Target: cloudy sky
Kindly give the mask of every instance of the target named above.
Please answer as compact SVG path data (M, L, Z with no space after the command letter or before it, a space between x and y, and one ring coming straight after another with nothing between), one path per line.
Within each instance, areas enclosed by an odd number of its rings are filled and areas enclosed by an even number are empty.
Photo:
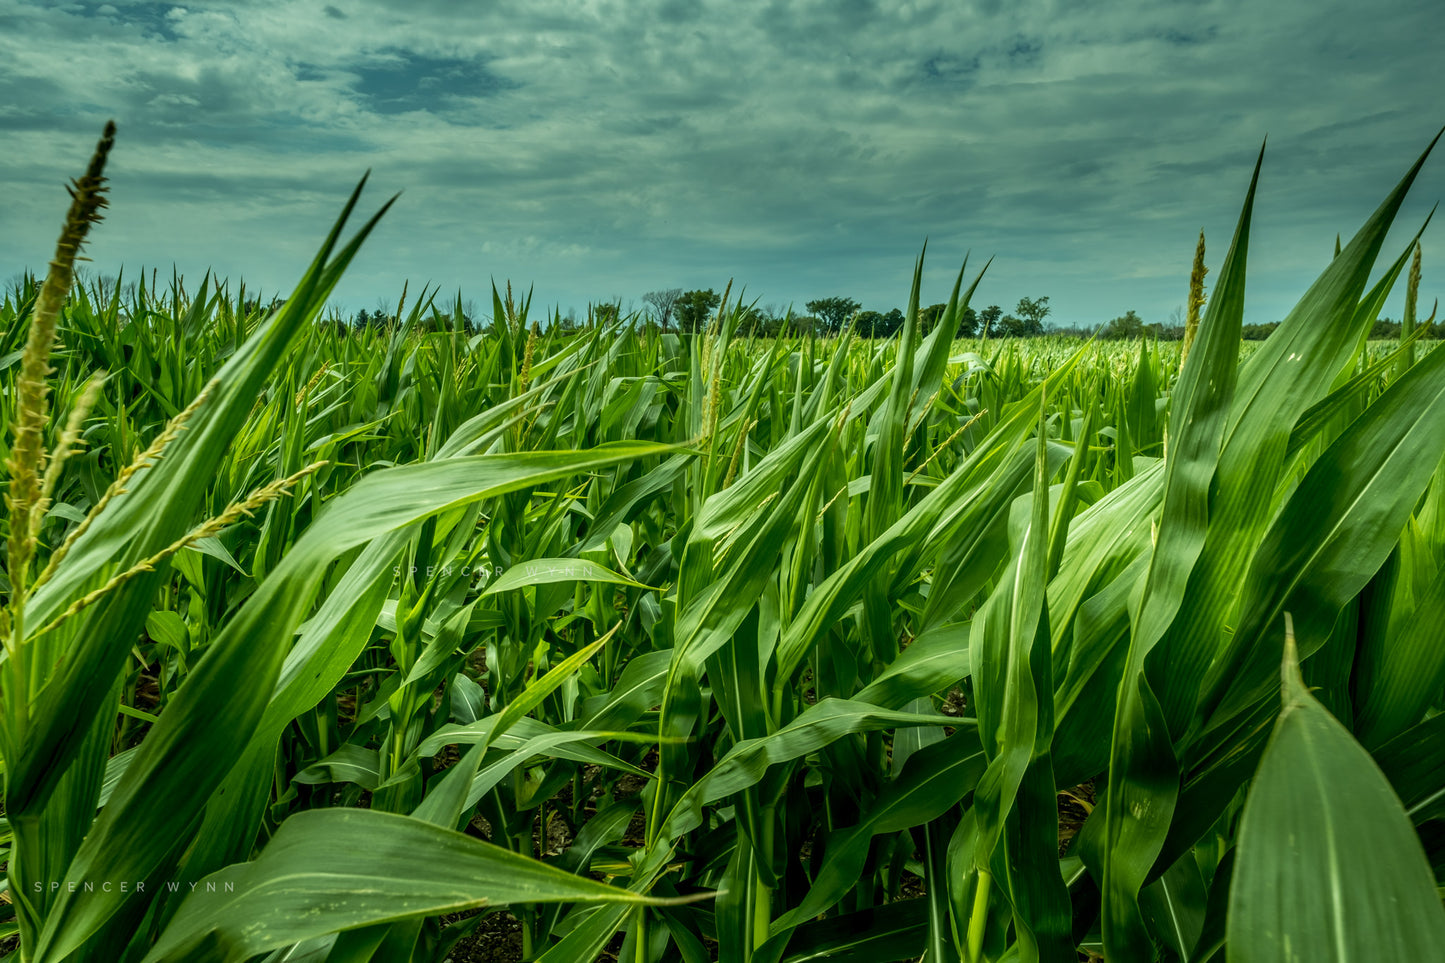
M722 287L731 277L764 306L845 294L882 311L905 302L914 258L928 238L925 302L942 300L964 256L993 261L975 301L981 305L1049 295L1057 322L1095 324L1131 309L1160 322L1184 301L1195 236L1204 228L1217 274L1260 143L1269 138L1252 243L1248 320L1277 320L1327 262L1337 231L1348 238L1445 122L1438 55L1445 19L1441 0L1034 3L837 0L406 2L65 3L0 0L0 280L44 267L65 207L63 179L79 171L107 117L121 128L112 163L112 212L88 249L100 274L154 267L196 279L206 269L273 293L290 289L361 173L373 170L365 206L403 192L337 292L348 311L396 298L404 278L489 303L489 280L536 286L536 304L583 310L590 300L637 306L652 288ZM1427 164L1391 240L1395 253L1445 191L1445 148ZM1426 233L1424 300L1445 292L1445 247Z

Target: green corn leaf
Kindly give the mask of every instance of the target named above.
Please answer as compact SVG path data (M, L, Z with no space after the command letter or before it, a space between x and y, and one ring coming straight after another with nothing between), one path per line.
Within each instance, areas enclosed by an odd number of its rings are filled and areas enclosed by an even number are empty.
M974 720L936 715L924 715L879 708L875 706L829 698L810 707L789 725L767 736L738 743L708 772L695 782L675 805L664 826L661 838L676 839L702 824L702 805L745 789L759 781L769 767L792 760L829 744L847 734L911 725L970 725Z
M1440 644L1440 627L1445 624L1445 568L1442 568L1415 606L1409 622L1396 638L1384 640L1378 657L1381 666L1363 691L1357 694L1356 736L1367 746L1376 746L1397 736L1423 717L1437 699L1445 680L1445 647Z
M1404 804L1411 819L1418 826L1429 820L1445 816L1445 714L1437 714L1412 727L1376 749L1373 756ZM1441 863L1438 854L1439 846L1437 842L1432 862L1438 867Z
M239 760L260 724L261 739L271 739L263 724L271 688L280 673L285 650L277 642L289 639L316 592L329 560L374 538L451 507L597 465L615 464L660 446L619 446L600 456L568 453L458 458L375 473L329 506L329 511L311 527L209 649L136 756L68 870L67 878L147 879L159 867L174 838L174 824L199 816L206 798L230 770L219 762ZM134 894L66 892L49 915L36 959L59 958L132 898ZM232 807L233 827L248 816L244 798ZM239 677L255 680L251 686L236 687L232 680ZM220 728L211 723L220 714L231 724Z
M262 952L343 929L518 902L607 902L635 905L657 902L627 890L594 882L422 820L373 810L333 809L301 813L286 822L256 861L222 870L199 881L145 960L149 963L201 959L237 963Z
M855 701L867 702L887 708L900 708L917 698L942 692L969 674L968 623L946 623L920 633L881 674L854 696Z
M1296 611L1301 650L1307 657L1326 641L1343 606L1363 588L1384 562L1431 477L1445 442L1445 353L1432 352L1404 374L1332 444L1308 472L1258 547L1242 596L1240 621L1229 647L1211 671L1201 706L1215 714L1215 726L1270 692L1266 665L1280 650L1270 644L1284 609ZM1428 659L1419 663L1422 669L1433 668Z
M772 922L771 936L794 929L802 923L825 912L859 882L872 838L882 833L899 832L935 819L972 791L987 764L981 750L970 752L957 744L972 734L960 734L923 748L911 756L899 778L888 784L868 809L865 820L834 835L827 844L825 861L800 904Z
M1445 915L1419 841L1397 796L1369 755L1304 687L1290 638L1284 656L1282 708L1244 806L1229 904L1226 952L1231 963L1289 960L1309 961L1420 960L1436 957L1445 943Z
M898 960L917 958L925 948L928 931L927 899L913 899L805 924L793 932L783 963L891 963Z
M1143 593L1131 618L1132 631L1116 701L1105 808L1103 936L1111 954L1126 958L1143 953L1149 942L1138 903L1140 890L1163 845L1178 792L1178 774L1165 712L1146 671L1149 658L1180 612L1194 567L1207 542L1212 519L1211 490L1234 390L1236 361L1242 318L1250 220L1263 155L1261 151L1217 288L1176 386L1169 450L1165 458L1164 503Z
M490 583L482 594L486 596L527 586L578 581L624 585L635 588L646 589L652 588L586 559L564 558L549 559L532 559L520 562L509 568Z
M1151 677L1172 733L1182 732L1192 717L1201 684L1220 651L1232 608L1240 588L1239 572L1248 567L1270 521L1292 431L1296 421L1335 387L1338 376L1351 361L1372 318L1357 310L1370 272L1392 222L1435 141L1430 145L1337 257L1328 266L1264 344L1241 365L1223 448L1220 452L1210 513L1223 521L1211 523L1171 631L1151 663L1159 667Z

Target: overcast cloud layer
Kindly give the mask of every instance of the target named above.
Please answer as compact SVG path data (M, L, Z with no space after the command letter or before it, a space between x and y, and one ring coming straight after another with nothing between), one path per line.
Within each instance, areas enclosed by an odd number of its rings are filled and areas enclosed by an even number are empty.
M994 256L975 303L1011 306L1022 296L1051 296L1055 322L1095 324L1131 309L1158 322L1184 301L1196 232L1205 228L1217 274L1261 140L1269 135L1251 250L1248 320L1277 320L1329 259L1336 231L1349 237L1444 123L1438 57L1445 7L1439 0L1381 2L875 3L864 0L554 2L411 2L46 3L0 0L0 278L44 268L66 204L62 180L79 172L106 118L121 128L112 163L112 211L88 250L99 273L175 266L193 280L206 270L281 294L296 280L363 170L373 169L365 208L404 191L337 292L350 311L427 281L489 305L489 279L535 285L537 303L584 310L590 300L637 306L652 288L722 287L730 277L766 306L847 294L878 310L904 304L913 260L928 238L925 302L942 300L967 251L978 267ZM1445 155L1428 162L1386 250L1396 254L1445 190ZM1424 305L1445 288L1440 245L1426 234Z

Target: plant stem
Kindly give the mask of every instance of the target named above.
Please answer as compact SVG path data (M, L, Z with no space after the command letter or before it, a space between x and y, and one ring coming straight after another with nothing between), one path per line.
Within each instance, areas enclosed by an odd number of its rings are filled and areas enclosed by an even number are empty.
M985 871L980 870L973 907L968 926L968 963L978 963L981 956L990 902L991 876Z

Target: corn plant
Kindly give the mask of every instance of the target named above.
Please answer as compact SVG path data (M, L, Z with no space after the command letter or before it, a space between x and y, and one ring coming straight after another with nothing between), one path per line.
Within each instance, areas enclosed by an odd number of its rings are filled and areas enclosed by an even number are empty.
M122 755L111 756L121 685L132 646L174 557L286 495L297 498L320 462L269 482L211 518L189 525L229 443L242 432L270 373L321 305L381 212L339 250L339 233L356 200L355 194L292 298L262 322L69 531L38 578L31 578L39 528L67 451L74 444L94 392L87 388L49 453L40 442L48 404L45 374L75 255L104 200L102 169L114 135L109 127L85 176L73 186L74 201L49 274L35 299L17 387L6 506L9 512L3 738L9 847L8 886L23 960L102 959L130 958L237 959L378 918L399 919L483 905L570 899L646 903L645 897L546 866L456 833L441 793L413 812L343 810L319 811L273 835L262 859L231 867L243 882L207 880L202 891L263 900L216 912L200 906L181 911L181 878L198 879L253 845L244 797L234 794L235 808L206 803L248 759L274 756L276 731L294 719L348 634L363 642L353 612L321 613L325 636L289 645L335 560L368 545L340 581L332 610L382 600L348 590L389 573L398 548L440 513L465 511L481 499L628 461L658 446L617 446L595 454L537 453L461 456L375 473L291 546L250 595L221 621L139 743ZM316 846L357 854L340 890L303 875L318 869ZM361 916L347 921L297 907L297 896L317 906L352 904ZM527 689L534 700L578 667L564 663ZM201 830L224 819L242 831L236 838ZM278 461L291 455L284 430ZM369 893L370 909L354 902Z
M511 937L517 959L658 961L1141 960L1432 958L1445 935L1439 892L1445 654L1435 631L1445 609L1445 354L1426 350L1417 238L1370 279L1423 155L1263 345L1240 344L1257 167L1225 258L1209 273L1202 235L1190 277L1186 342L956 341L951 336L985 272L960 268L939 323L922 330L920 255L902 330L885 343L855 336L740 336L750 305L728 292L705 331L679 336L603 310L578 329L534 314L530 295L493 287L487 327L408 288L382 323L351 330L324 303L381 212L342 243L359 188L290 297L274 303L210 277L77 285L70 265L101 205L109 130L76 195L50 275L21 281L0 302L1 455L7 464L3 711L8 925L17 960L455 960ZM1382 304L1405 273L1410 322L1398 345L1366 342Z

